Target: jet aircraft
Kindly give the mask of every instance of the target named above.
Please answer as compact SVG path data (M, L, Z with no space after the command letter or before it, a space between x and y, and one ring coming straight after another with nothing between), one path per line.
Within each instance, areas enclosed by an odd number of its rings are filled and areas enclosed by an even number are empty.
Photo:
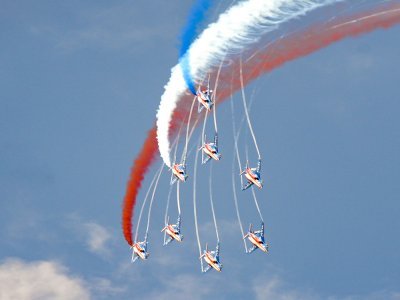
M204 256L204 260L207 262L208 266L201 271L204 273L210 270L212 266L216 271L221 272L222 268L222 264L220 263L219 252L219 243L218 241L215 251L208 250L208 246L206 243L206 250L204 250L202 255L200 257L201 260Z
M179 164L174 164L171 169L172 173L172 175L170 183L171 185L175 183L178 180L182 180L180 181L185 182L188 176L186 172L186 167L185 160L183 163Z
M246 165L246 169L239 174L242 175L243 173L248 181L246 185L242 187L242 191L247 189L254 184L256 186L260 189L263 187L263 183L261 179L260 173L261 169L261 158L260 160L259 158L258 163L256 168L250 168L247 160Z
M200 113L204 107L207 111L211 111L211 109L214 104L211 98L212 90L210 90L209 84L209 80L208 82L207 89L203 90L199 87L196 93L197 98L198 102L198 112Z
M265 242L264 233L264 222L262 222L261 225L261 229L256 231L253 231L252 226L252 224L250 224L249 230L247 233L243 238L244 239L248 238L248 240L252 243L253 247L249 249L247 253L251 253L257 249L258 248L264 252L268 252L269 245Z
M165 232L169 237L167 241L163 244L166 245L168 245L171 241L175 240L179 242L180 242L183 240L183 236L180 229L181 219L180 215L179 214L178 219L176 224L168 224L168 220L166 226L160 231L162 232L166 231Z
M146 260L149 256L147 249L148 242L147 241L147 234L143 242L138 242L134 243L131 247L132 251L132 257L131 259L132 263L136 261L139 258L143 259L141 260Z
M206 143L198 150L203 150L203 151L207 156L203 159L202 164L204 164L208 162L211 158L217 161L218 161L221 159L221 155L218 151L218 136L216 133L214 137L214 142ZM206 137L203 139L206 140Z

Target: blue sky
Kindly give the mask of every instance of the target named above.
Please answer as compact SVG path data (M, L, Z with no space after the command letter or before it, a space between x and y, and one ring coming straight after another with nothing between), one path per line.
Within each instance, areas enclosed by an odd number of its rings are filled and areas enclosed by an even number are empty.
M255 89L254 107L251 114L264 159L265 188L258 193L272 251L267 255L256 252L249 256L244 254L230 189L232 136L229 103L225 103L218 111L221 148L224 158L215 168L216 186L214 190L221 240L222 273L200 274L191 203L191 182L183 187L182 200L184 243L163 248L161 233L169 176L163 177L155 203L151 226L150 260L130 265L130 251L121 232L121 205L130 168L154 120L157 107L171 68L177 63L181 30L193 3L189 1L119 1L55 2L3 1L0 17L0 102L0 200L0 298L15 297L22 299L131 299L135 296L144 296L148 299L197 298L242 299L246 296L261 299L400 299L399 211L400 135L398 88L400 57L400 26L343 41L312 55L290 63L256 81L246 89L249 94ZM199 215L203 242L215 243L207 192L207 180L199 178ZM258 221L250 195L242 192L239 197L245 224ZM238 97L235 101L238 116L242 113ZM215 7L211 9L213 17L223 9ZM208 173L203 169L199 175L206 177Z

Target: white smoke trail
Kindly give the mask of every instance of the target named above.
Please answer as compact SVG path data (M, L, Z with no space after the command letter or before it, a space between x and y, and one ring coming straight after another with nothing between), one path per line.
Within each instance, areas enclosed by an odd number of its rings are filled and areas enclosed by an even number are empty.
M215 88L213 94L213 99L214 105L213 110L214 126L215 134L219 133L218 132L217 123L216 111L216 107L217 97L216 98L218 87L218 83L220 74L222 67L223 61L225 60L222 60L219 66L215 82Z
M154 184L152 196L150 201L148 214L147 221L146 233L145 236L147 237L149 229L150 221L151 214L153 201L154 201L155 193L157 189L159 180L164 168L163 169L163 165L162 165L158 173L158 175L155 184Z
M225 13L221 14L217 22L210 24L192 44L186 54L182 59L188 59L191 71L191 75L195 82L199 82L209 72L210 68L219 64L227 55L241 52L251 44L255 43L260 39L262 35L275 29L281 24L295 18L303 15L315 9L341 0L303 0L299 1L289 0L250 0L240 2L228 9ZM187 90L181 67L177 65L171 69L171 77L165 88L164 94L161 96L161 100L157 114L157 136L160 154L165 164L171 168L169 134L169 128L172 116L179 100L183 96Z
M244 235L244 233L243 226L241 220L239 207L238 206L238 202L236 190L236 183L235 179L236 175L234 171L235 171L234 165L235 161L234 162L235 158L233 158L232 165L232 185L233 195L236 212L237 217L239 225L241 232L241 237L245 236ZM248 251L246 243L247 242L243 239L245 249L246 254Z
M242 69L242 60L240 57L240 77L241 87L242 99L245 113L247 121L253 140L258 156L258 159L261 160L261 155L259 149L254 132L251 121L250 119L248 110L245 96L243 80Z
M231 106L232 125L234 142L235 154L233 158L232 165L232 184L233 198L237 217L239 225L241 232L241 237L244 237L244 232L239 209L237 195L236 191L237 187L235 178L239 172L235 173L235 157L238 164L239 171L243 170L242 169L239 151L238 146L238 142L242 127L246 118L242 117L241 121L240 121L238 129L236 129L235 112L233 99L230 100ZM249 106L247 111L250 111L254 98L255 92L254 90L250 100ZM244 246L246 254L248 252L247 245L245 239L243 239ZM243 179L240 175L241 183L241 188L243 185Z
M204 146L205 142L206 142L204 137L205 133L205 131L207 120L208 115L208 111L207 109L204 115L203 127L201 137L202 141L201 145ZM202 150L202 162L204 162L204 153Z
M196 151L194 167L193 182L193 203L194 217L195 229L198 247L199 252L199 256L201 256L201 243L200 239L198 226L197 211L197 207L196 198L197 194L196 189L197 169L198 159L198 151ZM203 272L203 261L202 259L200 260L201 264L201 269ZM200 147L200 138L198 143L199 145Z
M217 243L220 241L219 236L218 228L216 218L214 206L213 196L212 187L212 182L213 184L212 177L212 168L213 164L212 162L210 167L209 184L209 192L210 202L212 213L214 223L216 234L217 239Z
M146 203L151 190L156 180L158 173L157 171L154 175L154 176L147 191L139 213L138 222L136 227L136 231L134 241L134 243L136 243L138 237L141 220L144 209ZM162 169L163 168L163 164L161 164L160 169Z
M179 217L181 215L180 200L180 181L178 181L177 184L177 205L178 213Z
M172 191L173 185L170 185L168 194L166 207L165 211L164 220L164 225L166 226L168 223L168 217L169 205ZM166 240L166 232L164 229L164 238L163 243L165 246Z
M194 97L190 110L186 131L185 148L184 147L183 158L184 163L185 163L187 156L187 151L189 140L189 131L191 118L193 111L194 105L196 101L196 97ZM191 132L193 132L192 130ZM193 127L194 129L194 126Z
M264 220L260 209L259 206L256 195L254 191L254 186L251 187L253 197L257 210L259 214L259 216L262 222L264 222Z

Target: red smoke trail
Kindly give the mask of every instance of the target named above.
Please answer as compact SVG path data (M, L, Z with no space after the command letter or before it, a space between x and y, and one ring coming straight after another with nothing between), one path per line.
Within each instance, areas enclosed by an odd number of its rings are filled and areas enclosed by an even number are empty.
M263 73L269 72L281 66L285 63L310 54L345 38L357 36L381 28L388 28L400 23L400 3L389 5L382 5L370 11L335 19L326 23L313 25L304 31L293 34L279 40L265 48L258 44L259 52L246 53L247 57L243 57L243 78L245 85ZM146 172L153 161L157 152L156 130L154 126L150 131L141 152L135 161L128 185L123 207L123 232L128 244L132 245L132 217L137 195ZM222 70L219 81L219 91L217 97L218 104L228 99L230 95L240 89L240 81L237 75L232 83L232 74L239 74L239 63L236 61ZM188 95L181 98L178 104L179 109L174 112L173 121L170 132L170 138L174 135L182 122L187 122L181 117L187 115L194 97ZM190 123L193 124L200 114L194 114ZM210 75L215 78L216 72Z
M310 54L320 49L328 46L345 38L352 37L367 33L380 28L385 29L400 23L400 3L389 5L384 5L374 10L340 18L324 24L314 25L305 30L271 44L265 51L258 52L248 59L243 72L246 84L260 75L270 71L281 66L285 63ZM233 84L235 91L240 87L240 82L238 77ZM234 72L238 75L239 69L238 62L234 68ZM226 81L230 78L232 70L226 76Z
M156 127L154 126L149 132L146 140L141 150L134 163L134 165L131 170L131 174L130 178L128 182L126 194L124 200L123 206L122 223L123 231L125 238L129 245L133 245L132 238L132 216L134 212L134 209L136 202L137 195L140 189L142 181L148 169L151 165L154 160L157 153L158 149L156 138Z

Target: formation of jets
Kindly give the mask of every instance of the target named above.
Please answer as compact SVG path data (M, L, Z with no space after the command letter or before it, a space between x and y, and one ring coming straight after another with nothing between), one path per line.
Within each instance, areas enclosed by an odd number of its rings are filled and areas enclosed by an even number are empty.
M248 231L242 239L248 239L252 246L246 253L251 253L258 249L264 252L268 253L268 245L265 241L264 232L264 222L262 222L260 230L254 231L251 223ZM254 185L260 189L264 186L261 177L261 159L258 159L257 167L251 169L247 160L246 167L240 174L245 176L247 183L242 188L243 191ZM211 269L221 272L222 268L219 255L220 249L220 244L218 240L215 251L209 249L206 243L206 248L201 255L199 259L203 259L208 265L202 270L203 274ZM173 241L181 242L183 238L181 231L181 216L179 215L176 224L169 224L169 218L161 232L163 232L168 236L163 245L167 245ZM205 156L202 161L203 165L212 159L218 161L222 158L218 150L218 135L215 133L213 142L206 142L199 148L204 152ZM198 104L198 110L199 114L204 109L210 112L214 104L211 96L213 91L209 87L209 81L207 87L204 91L199 87L196 93ZM171 169L171 185L178 181L186 182L188 175L186 169L186 158L184 158L182 163L174 163ZM132 262L135 262L138 258L145 260L149 257L149 253L147 249L147 233L143 242L135 242L132 246ZM206 136L203 140L206 141Z

